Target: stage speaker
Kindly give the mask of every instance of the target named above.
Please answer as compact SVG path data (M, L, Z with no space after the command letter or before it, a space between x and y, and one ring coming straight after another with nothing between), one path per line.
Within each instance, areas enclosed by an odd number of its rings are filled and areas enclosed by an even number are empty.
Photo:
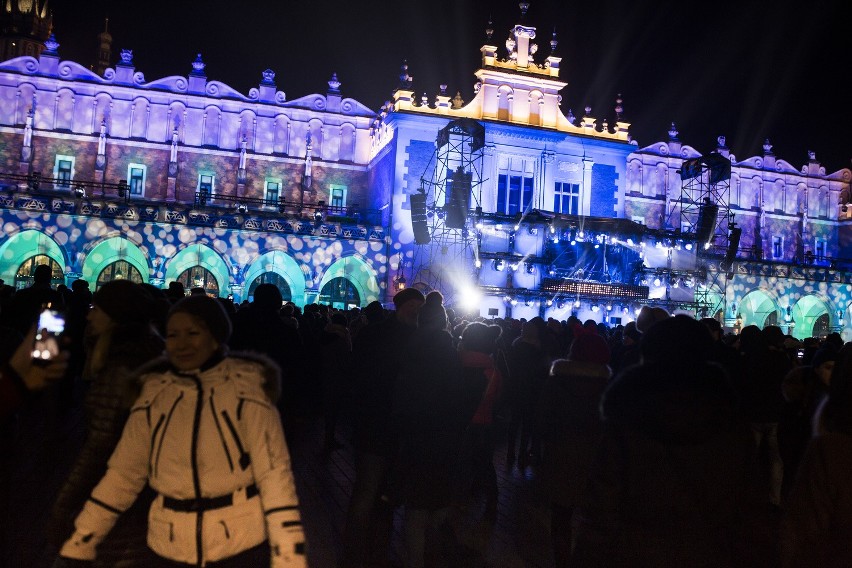
M415 244L421 245L430 243L431 238L426 217L426 194L417 192L410 195L410 207L413 233L415 240Z
M453 228L459 229L465 226L466 219L469 208L469 203L471 190L472 174L465 172L460 165L454 173L452 179L452 183L447 184L450 189L447 196L446 211L446 227Z
M724 262L729 271L736 256L739 246L742 230L740 227L731 227L729 234L729 243L727 248Z
M696 241L701 245L710 242L713 237L719 209L718 205L711 202L708 197L700 207L696 227Z

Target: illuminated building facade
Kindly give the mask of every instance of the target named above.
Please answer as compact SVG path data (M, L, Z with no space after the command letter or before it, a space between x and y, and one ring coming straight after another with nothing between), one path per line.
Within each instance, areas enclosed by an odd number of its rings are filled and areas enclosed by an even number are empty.
M208 81L200 55L188 75L147 81L134 67L132 52L122 51L119 63L100 75L59 57L59 45L51 36L39 55L19 55L0 64L0 154L2 161L0 277L10 284L26 286L33 264L48 261L58 282L84 278L94 287L119 276L163 286L174 279L235 300L250 299L257 283L272 282L298 305L319 301L347 306L386 301L403 285L442 290L451 306L471 303L482 316L581 318L622 324L633 319L638 305L650 302L678 311L716 316L731 328L775 323L799 337L835 330L849 331L852 276L845 262L846 236L851 173L847 168L828 175L813 156L800 170L772 154L768 140L763 155L738 161L721 138L715 151L705 156L681 142L673 124L667 140L643 147L632 141L619 96L609 119L562 111L559 92L564 88L555 36L546 57L537 54L535 26L516 25L502 50L495 46L489 29L472 100L442 91L433 100L415 95L405 66L392 100L378 113L343 95L335 75L326 93L287 100L268 69L247 96L218 81ZM709 217L701 199L710 196L714 209ZM724 175L714 179L715 166L724 163Z

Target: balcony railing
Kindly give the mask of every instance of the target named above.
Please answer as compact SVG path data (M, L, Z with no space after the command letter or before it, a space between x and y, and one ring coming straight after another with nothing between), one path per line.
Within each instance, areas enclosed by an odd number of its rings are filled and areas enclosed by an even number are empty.
M388 224L387 210L375 210L362 208L357 205L345 207L328 206L321 201L317 203L294 202L281 199L277 200L195 192L192 203L174 203L208 209L219 214L236 214L263 217L283 217L289 219L309 220L315 223L384 227ZM45 177L37 173L29 175L9 173L0 173L0 189L20 191L42 196L82 199L121 199L127 204L151 205L155 202L142 196L131 195L129 186L124 179L117 182L99 182L86 180Z

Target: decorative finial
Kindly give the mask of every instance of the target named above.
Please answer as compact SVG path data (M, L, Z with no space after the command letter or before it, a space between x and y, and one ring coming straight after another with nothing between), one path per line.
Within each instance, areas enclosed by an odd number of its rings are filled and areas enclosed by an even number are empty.
M334 94L340 93L340 87L341 83L338 79L336 73L333 73L331 78L328 82L329 90L330 93L336 93Z
M490 42L494 33L493 24L490 16L489 15L489 20L485 32L487 40L488 41Z
M192 62L193 74L203 74L204 70L206 66L202 59L201 53L198 53L196 59Z
M585 113L585 115L583 116L589 117L591 116L591 112L592 110L591 106L586 105L584 109Z
M404 60L401 67L401 71L399 77L400 83L399 88L404 89L408 89L410 86L413 79L408 73L408 69L407 60Z
M424 91L421 97L421 105L424 106L428 106L428 98L426 93Z
M446 96L447 94L447 89L448 85L445 83L443 83L439 85L440 93L441 96Z
M718 147L722 149L726 148L726 137L724 136L719 136L717 139Z
M464 106L464 101L461 96L460 91L457 91L456 95L455 96L452 100L452 108L457 109L462 108L463 104Z
M266 85L274 85L275 72L271 69L267 69L262 72L262 83Z
M553 30L552 37L552 38L550 42L551 51L551 55L555 54L556 49L558 45L558 44L556 28L555 25Z
M521 17L522 21L525 18L530 5L530 3L528 2L521 2L520 1L519 6L521 13Z
M55 34L51 32L48 38L44 43L45 48L45 52L49 54L56 54L58 49L60 45L56 39Z
M674 121L673 121L668 132L670 141L674 141L678 140L678 135L679 133L676 127L676 125Z
M813 162L816 161L816 155L814 151L808 150L807 154L808 154L809 161Z
M131 65L133 61L133 51L129 49L122 49L120 53L120 59L122 65Z
M621 121L623 111L623 107L622 105L623 101L621 97L623 96L619 93L617 96L615 109L616 117L617 121Z
M568 113L567 118L570 124L574 125L576 121L576 118L571 109L569 109Z
M766 138L764 143L763 145L764 155L771 155L772 153L772 145L770 142L769 138Z

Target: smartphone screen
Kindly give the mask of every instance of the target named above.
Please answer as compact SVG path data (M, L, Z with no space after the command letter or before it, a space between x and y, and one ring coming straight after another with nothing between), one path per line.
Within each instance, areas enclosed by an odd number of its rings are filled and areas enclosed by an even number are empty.
M41 362L46 363L52 360L59 355L60 349L60 336L64 330L65 326L65 320L63 315L58 311L47 308L42 310L39 316L32 353L32 359L36 362Z

